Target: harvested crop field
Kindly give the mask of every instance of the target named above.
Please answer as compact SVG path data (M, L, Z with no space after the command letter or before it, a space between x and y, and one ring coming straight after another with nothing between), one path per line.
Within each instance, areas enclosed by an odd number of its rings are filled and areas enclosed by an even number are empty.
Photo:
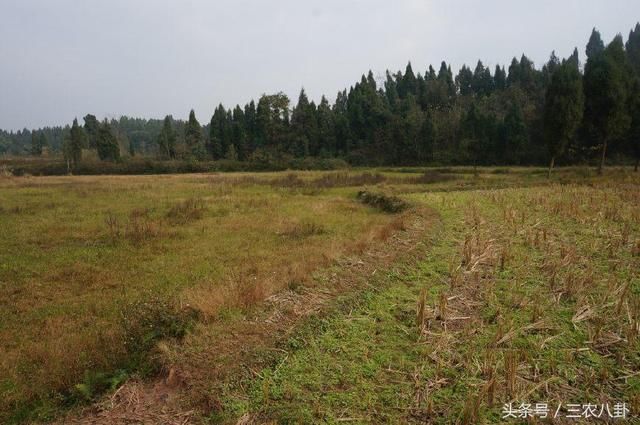
M566 420L572 404L624 405L628 416L637 415L640 401L640 177L629 168L610 169L603 177L588 169L560 168L550 181L542 169L525 168L375 169L366 171L87 177L3 177L0 181L0 342L0 418L2 422L119 423L494 423L503 420L505 404L546 404L559 421Z

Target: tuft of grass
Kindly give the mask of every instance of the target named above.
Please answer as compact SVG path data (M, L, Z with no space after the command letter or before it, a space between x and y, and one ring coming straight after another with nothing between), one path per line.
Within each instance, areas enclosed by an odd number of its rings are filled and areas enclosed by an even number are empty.
M172 224L185 224L202 218L206 208L204 200L201 198L189 198L172 206L167 213L166 216Z
M364 190L357 193L357 199L364 203L372 206L388 213L398 213L408 208L408 203L397 197L380 193L375 193Z
M301 239L313 236L325 234L327 231L325 227L321 224L309 221L305 221L301 223L289 223L285 224L278 234L283 237L293 239Z

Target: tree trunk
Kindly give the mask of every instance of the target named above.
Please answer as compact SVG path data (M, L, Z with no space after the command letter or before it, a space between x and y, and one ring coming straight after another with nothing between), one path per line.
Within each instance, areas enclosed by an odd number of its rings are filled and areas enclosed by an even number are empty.
M548 179L552 178L551 177L551 173L554 166L555 160L555 156L552 156L551 159L548 171Z
M598 169L598 174L600 174L600 176L603 172L605 162L607 145L607 141L605 140L602 147L601 154L601 160Z
M636 159L636 161L634 169L635 172L638 172L640 163L640 157Z

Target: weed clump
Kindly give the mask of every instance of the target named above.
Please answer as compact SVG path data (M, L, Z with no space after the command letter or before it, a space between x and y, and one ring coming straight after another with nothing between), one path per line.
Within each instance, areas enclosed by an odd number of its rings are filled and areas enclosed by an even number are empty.
M297 174L293 173L289 173L285 176L271 180L270 185L274 187L297 188L305 186L305 181L301 179Z
M167 217L171 223L178 224L182 224L202 218L203 215L206 208L204 200L200 198L190 198L175 205L167 212Z
M372 173L366 172L358 174L351 174L343 172L338 172L336 173L330 173L324 174L320 177L317 178L312 181L312 186L324 188L357 186L370 185L375 185L386 181L386 177L379 173Z
M13 170L7 165L0 165L0 177L13 177Z
M301 239L312 236L319 235L326 233L325 227L321 224L316 223L314 222L306 221L304 222L291 224L287 226L277 234L289 239Z
M121 321L124 334L124 344L133 362L139 364L144 361L148 352L152 350L157 341L164 338L182 338L190 327L198 317L198 313L192 309L179 309L174 305L158 297L152 297L147 299L137 300L126 305L121 311Z
M448 181L454 179L454 176L450 174L445 174L441 172L433 170L428 170L418 176L406 178L405 181L410 184L428 184L441 182Z
M108 212L104 220L111 240L114 243L122 238L127 240L135 245L139 245L144 242L160 236L162 232L162 224L160 220L152 219L149 215L148 210L133 210L129 216L128 221L121 223L117 215L112 212Z
M398 213L408 208L408 203L401 199L395 196L386 195L381 193L372 193L374 192L364 191L359 191L356 198L363 203L374 207L388 213Z
M69 401L83 401L85 402L93 400L97 396L107 391L112 391L116 389L125 382L129 375L126 370L119 370L114 373L95 372L86 370L82 381L74 386L68 397Z
M319 177L309 180L301 179L297 173L290 173L282 177L271 180L269 184L273 187L296 188L305 188L324 189L338 187L345 187L371 185L375 185L383 182L387 180L385 176L379 173L373 173L367 172L354 174L346 172L325 173Z

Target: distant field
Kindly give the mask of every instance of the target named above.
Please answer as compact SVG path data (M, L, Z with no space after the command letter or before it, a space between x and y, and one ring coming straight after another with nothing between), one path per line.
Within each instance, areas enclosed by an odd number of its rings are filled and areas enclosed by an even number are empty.
M638 411L640 356L640 177L628 169L612 169L602 178L585 169L559 169L550 182L542 168L448 169L385 169L338 172L254 173L146 176L65 177L0 177L0 421L48 420L66 407L90 400L135 375L148 380L162 369L180 370L184 384L178 405L191 412L190 420L233 423L239 418L299 423L330 422L378 423L383 422L483 423L500 421L501 405L510 400L554 403L625 401ZM407 211L391 214L357 201L356 194L365 189L407 201ZM254 312L271 295L274 303L284 303L277 315ZM286 300L307 295L302 304ZM303 315L287 311L308 307Z

